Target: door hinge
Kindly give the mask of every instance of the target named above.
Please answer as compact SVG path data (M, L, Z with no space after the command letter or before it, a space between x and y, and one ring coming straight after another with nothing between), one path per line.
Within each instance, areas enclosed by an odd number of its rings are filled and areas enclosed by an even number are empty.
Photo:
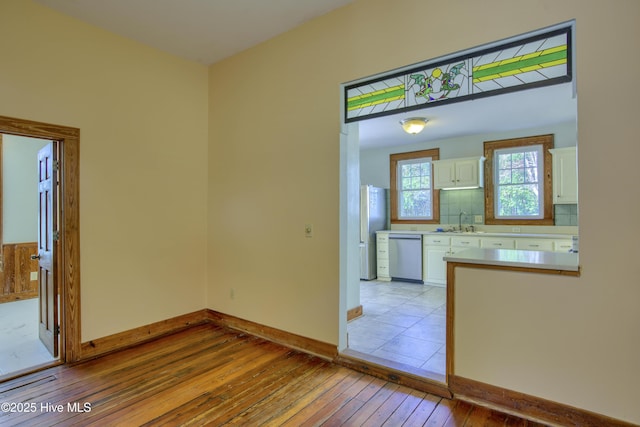
M56 336L60 334L60 326L58 325L56 325L54 329L54 333Z
M60 232L58 231L54 231L53 234L53 239L54 241L58 241L60 238Z
M52 165L54 171L58 171L60 166L60 164L58 160L53 160Z

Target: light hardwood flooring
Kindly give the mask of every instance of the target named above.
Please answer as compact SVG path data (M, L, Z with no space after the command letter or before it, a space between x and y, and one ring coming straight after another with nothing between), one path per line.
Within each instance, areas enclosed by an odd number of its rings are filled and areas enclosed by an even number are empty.
M461 401L444 399L372 377L265 340L213 325L201 325L151 342L72 366L58 366L12 380L0 384L0 402L8 402L16 406L2 409L21 408L20 412L0 411L0 425L157 426L215 425L280 426L364 426L471 426L540 425Z

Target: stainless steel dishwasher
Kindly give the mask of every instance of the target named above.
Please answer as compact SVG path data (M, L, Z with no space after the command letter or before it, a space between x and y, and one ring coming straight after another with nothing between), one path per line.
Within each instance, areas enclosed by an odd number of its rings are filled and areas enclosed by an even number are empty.
M390 275L393 280L408 281L410 282L423 283L422 272L422 235L418 234L407 234L389 233L389 261Z

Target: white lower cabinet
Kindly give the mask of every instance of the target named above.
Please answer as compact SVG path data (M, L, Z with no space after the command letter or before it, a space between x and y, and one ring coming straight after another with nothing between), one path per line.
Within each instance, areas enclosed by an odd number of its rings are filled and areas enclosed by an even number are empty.
M447 266L444 257L472 248L512 249L545 251L568 252L572 248L573 242L569 239L540 238L530 237L508 237L488 236L484 237L480 235L468 234L456 235L437 233L423 235L423 279L426 283L446 286ZM390 281L388 243L388 233L378 233L377 238L377 270L378 280Z
M430 236L426 235L423 240L423 281L435 284L446 285L446 262L442 259L449 253L451 238L448 236Z
M463 249L468 248L480 248L480 243L481 239L479 237L471 236L455 236L451 238L451 247L454 253L458 252Z
M493 237L483 237L481 240L481 248L504 249L515 249L515 239L511 238Z
M447 265L443 258L448 255L454 254L472 247L479 248L481 238L473 236L426 236L423 240L423 280L431 284L446 285Z
M389 281L391 280L389 268L389 253L388 248L389 242L388 237L390 236L386 233L378 233L376 237L377 269L377 279L383 281Z
M523 250L544 251L553 251L553 240L549 239L542 239L526 238L521 239L516 239L515 244L515 248Z
M568 252L573 249L573 241L564 239L562 240L554 240L553 243L553 251L558 252Z

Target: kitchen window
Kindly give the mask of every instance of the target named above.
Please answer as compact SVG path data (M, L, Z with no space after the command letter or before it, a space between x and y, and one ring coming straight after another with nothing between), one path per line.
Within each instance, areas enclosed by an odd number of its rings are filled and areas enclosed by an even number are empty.
M439 159L439 149L431 149L405 153L399 153L390 155L391 207L391 223L439 223L439 191L433 189L433 161Z
M485 184L486 192L485 215L487 224L493 224L552 225L551 155L549 149L553 148L553 134L539 136L496 141L489 141L484 143L486 162Z

